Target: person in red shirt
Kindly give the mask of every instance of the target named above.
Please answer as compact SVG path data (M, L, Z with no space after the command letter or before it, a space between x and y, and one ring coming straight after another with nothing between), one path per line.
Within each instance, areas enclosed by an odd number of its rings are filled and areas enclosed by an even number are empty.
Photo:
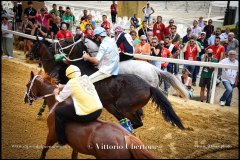
M172 32L170 32L171 30L172 25L173 27L174 22L173 18L172 20L171 18L169 21L169 26L167 27L165 27L164 35L167 36Z
M35 20L39 21L37 22L39 23L43 26L49 31L50 30L49 25L49 19L51 19L53 17L52 14L48 14L45 8L43 6L40 11L41 13L42 14L38 14L35 16Z
M64 40L64 39L73 37L72 33L68 30L67 31L67 27L66 23L62 23L61 28L61 30L57 32L56 37L56 39L60 40Z
M157 36L157 37L159 41L164 39L164 34L165 26L162 22L162 17L160 16L157 17L157 21L153 26L153 36Z
M107 20L107 16L105 15L102 16L103 23L102 21L101 27L102 27L106 30L108 28L110 28L110 24Z
M211 45L206 48L206 50L208 49L212 49L213 51L213 57L217 59L219 63L219 61L220 61L224 58L224 54L225 50L224 46L220 45L220 37L216 37L215 40L215 44L213 45Z
M93 39L94 37L93 31L89 23L88 25L87 23L86 28L83 32L85 37L87 37Z
M113 3L110 8L111 9L111 13L112 23L115 24L116 22L117 9L117 5L114 0Z
M194 38L194 36L193 36L191 37L190 38L190 39L186 44L183 49L184 55L184 59L186 60L193 61L197 61L197 57L198 53L202 52L201 51L201 48L199 46L196 42ZM184 68L187 68L191 73L192 82L195 87L196 85L196 81L197 75L195 71L194 73L195 67L194 65L188 65L184 64Z

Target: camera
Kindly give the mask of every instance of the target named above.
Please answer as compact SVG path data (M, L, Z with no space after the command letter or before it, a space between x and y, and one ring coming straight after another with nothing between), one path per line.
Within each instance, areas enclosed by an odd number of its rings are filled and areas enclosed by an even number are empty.
M212 53L210 51L208 54L208 57L212 57Z

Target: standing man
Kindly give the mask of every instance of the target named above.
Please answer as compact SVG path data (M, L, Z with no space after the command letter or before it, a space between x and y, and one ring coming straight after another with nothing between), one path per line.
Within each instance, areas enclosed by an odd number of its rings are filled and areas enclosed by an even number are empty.
M117 5L114 0L113 3L110 8L111 9L111 13L112 23L115 24L116 22L117 9Z
M143 34L144 35L147 37L147 32L150 31L152 31L147 27L147 23L148 22L144 21L142 23L142 27L140 30L139 28L138 35L140 38Z
M157 21L153 26L153 36L157 36L158 40L160 41L164 39L164 34L165 26L162 22L162 17L161 16L157 16Z
M231 103L233 90L236 85L237 87L238 79L238 70L228 69L222 69L222 82L226 90L225 91L220 99L220 105L223 106L230 106ZM228 57L219 62L220 64L237 65L238 67L239 63L238 60L236 58L236 51L230 50L228 53Z
M62 6L59 6L59 11L58 9L60 18L62 18L65 12L66 11L64 11Z
M87 11L85 8L83 11L84 16L83 14L82 18L81 16L80 23L85 20L87 20L87 14L88 16Z
M147 6L145 8L144 6L142 10L144 14L144 21L147 21L149 26L150 26L150 23L151 15L155 12L153 8L151 6L150 8L149 2L147 2Z
M20 1L14 1L14 5L13 9L15 22L16 26L15 24L15 30L17 30L17 32L19 27L20 27L22 20L22 2Z
M37 13L36 9L33 8L33 3L34 2L30 1L28 3L28 9L27 7L24 11L24 15L27 15L29 20L34 24L35 22L35 16Z
M239 48L239 41L235 38L233 37L235 36L233 32L230 32L228 35L228 41L227 42L228 44L226 48L227 50L226 49L227 54L230 50L232 50L236 51L236 59L240 58L237 56L239 56L238 52Z
M53 4L52 7L54 9L50 10L50 12L48 13L53 14L56 16L61 14L60 13L57 9L57 5L55 4Z

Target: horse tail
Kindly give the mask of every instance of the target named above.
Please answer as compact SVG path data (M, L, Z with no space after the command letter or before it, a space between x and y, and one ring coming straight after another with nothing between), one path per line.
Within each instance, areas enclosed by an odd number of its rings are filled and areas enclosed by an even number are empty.
M136 137L129 134L125 136L124 136L126 144L127 144L127 147L131 153L135 160L136 159L156 159L156 156L151 153L146 149L145 148L143 143L137 138ZM138 147L137 149L133 147Z
M163 116L165 121L173 123L171 124L173 125L177 125L180 129L184 129L184 127L180 119L175 112L172 107L171 103L169 101L160 90L151 86L150 89L151 96L152 102L154 102L156 105L158 109L159 109Z
M184 98L189 99L189 93L188 91L182 83L172 74L168 72L163 71L158 68L154 66L154 68L158 75L160 80L163 79L170 83L177 92Z

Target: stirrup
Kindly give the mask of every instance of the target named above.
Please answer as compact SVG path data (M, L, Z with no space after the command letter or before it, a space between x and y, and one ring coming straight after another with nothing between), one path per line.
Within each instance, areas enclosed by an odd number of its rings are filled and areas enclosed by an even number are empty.
M131 121L126 118L122 119L119 121L122 127L123 127L128 131L131 133L133 133L133 128L131 122Z

